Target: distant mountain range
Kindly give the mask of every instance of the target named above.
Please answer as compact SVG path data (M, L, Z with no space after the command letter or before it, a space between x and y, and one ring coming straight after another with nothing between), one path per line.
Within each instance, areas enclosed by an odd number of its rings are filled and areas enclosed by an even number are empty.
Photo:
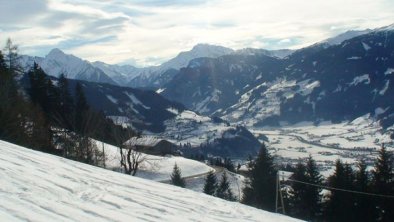
M273 125L303 121L313 121L317 122L325 120L338 121L347 120L368 114L382 121L386 127L394 123L394 109L389 100L394 96L392 83L394 74L393 53L393 25L373 30L349 31L300 50L280 50L248 49L234 50L219 46L200 44L168 61L159 66L140 68L127 65L109 65L102 62L91 63L64 53L57 49L52 50L45 58L22 56L22 63L26 68L35 61L50 75L57 76L63 72L68 78L128 87L155 89L169 100L182 104L188 109L205 115L218 116L230 122L250 126Z
M181 69L173 79L163 87L162 95L171 100L182 103L188 108L206 115L220 116L230 122L254 126L275 125L305 121L311 121L318 122L326 120L336 121L351 120L365 114L375 117L386 127L394 124L394 107L391 100L394 96L394 25L382 28L360 32L348 32L335 38L298 50L283 58L279 58L262 54L235 54L227 55L217 58L199 58L192 60L186 68Z
M49 76L59 77L60 74L64 74L67 78L72 79L82 80L94 82L108 83L113 84L118 84L113 80L105 73L101 69L97 68L90 63L77 57L72 55L68 55L64 54L61 50L57 49L52 49L46 57L41 57L21 56L21 64L25 69L29 69L35 61Z
M63 73L70 79L84 80L92 82L105 83L116 85L140 88L158 88L171 80L175 74L181 67L186 67L191 60L200 57L207 57L214 58L235 52L233 50L225 47L203 44L198 44L189 51L179 53L176 57L158 66L139 68L128 65L111 65L100 62L90 62L81 59L75 56L66 54L59 49L52 49L46 57L41 57L21 56L21 65L26 69L32 67L33 62L38 63L45 72L49 75L56 77Z
M170 82L180 69L188 66L189 62L194 59L203 57L210 58L217 58L226 55L240 55L257 56L264 55L277 58L283 58L292 54L294 50L283 49L279 50L271 50L248 48L238 50L234 50L225 47L206 44L198 44L189 51L180 52L176 57L158 66L139 68L129 65L112 65L98 61L92 63L72 55L66 54L59 49L54 49L49 52L47 56L43 57L22 56L21 61L22 66L27 69L32 66L33 62L38 63L43 69L47 73L52 76L57 77L62 73L71 79L83 80L87 81L139 88L143 88L158 89ZM370 32L372 30L366 30L362 31L350 31L333 38L328 39L322 42L331 45L338 44L347 39Z

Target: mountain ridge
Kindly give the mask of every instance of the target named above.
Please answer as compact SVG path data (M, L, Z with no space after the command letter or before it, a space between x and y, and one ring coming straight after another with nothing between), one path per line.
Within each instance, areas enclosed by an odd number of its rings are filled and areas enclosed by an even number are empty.
M161 88L170 81L181 68L187 67L191 60L203 57L214 58L230 54L247 55L265 55L278 58L284 58L290 55L297 50L282 49L278 50L271 50L251 48L247 48L235 50L221 46L201 43L196 45L188 51L182 51L175 57L165 62L158 66L154 66L139 68L129 65L111 65L100 61L92 62L87 61L70 54L67 54L57 48L52 49L45 57L22 56L21 62L23 67L26 69L30 68L34 62L38 63L43 69L47 73L52 76L57 77L62 73L66 75L70 78L95 82L108 83L116 85L144 88L156 89ZM363 30L359 31L349 31L316 44L337 44L347 39L369 32L374 30ZM390 29L391 25L380 29Z
M392 78L394 63L394 34L393 29L386 28L369 31L365 34L348 39L338 44L329 45L325 44L316 44L296 51L282 59L271 57L230 55L208 60L203 58L192 60L187 68L182 69L166 87L162 93L166 98L183 103L188 108L206 115L213 115L221 117L233 123L242 123L250 126L276 124L282 121L294 123L298 121L318 121L331 120L335 121L350 120L368 113L376 117L387 127L394 123L394 111L387 98L393 93Z

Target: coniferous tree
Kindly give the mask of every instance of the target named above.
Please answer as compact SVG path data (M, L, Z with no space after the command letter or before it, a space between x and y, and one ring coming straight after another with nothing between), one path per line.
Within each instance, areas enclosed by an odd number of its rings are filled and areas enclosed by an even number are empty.
M249 166L248 177L249 177L243 190L243 197L242 202L249 205L266 210L271 211L275 211L275 195L276 191L275 189L277 172L274 167L273 160L266 147L264 143L260 150L256 160L249 162Z
M46 103L47 107L46 107L49 120L54 123L58 121L57 120L59 115L59 103L60 97L59 93L58 88L53 85L52 80L47 77L46 78L46 85L45 83L46 91L46 96L47 94Z
M224 167L231 172L235 172L235 167L233 161L229 158L225 158L224 161Z
M33 104L38 105L42 108L44 112L47 112L49 107L47 97L47 88L46 86L47 82L46 75L43 70L39 67L37 63L34 62L33 67L29 70L28 75L30 82L30 86L29 93L31 100Z
M69 90L69 84L67 78L63 75L65 74L61 74L59 77L58 83L59 95L59 111L61 115L60 118L61 123L65 128L72 129L73 124L73 120L72 115L74 111L74 103L73 99Z
M375 204L373 200L370 196L366 196L360 194L355 196L355 209L353 213L354 213L355 217L355 221L373 221L374 216L373 212L376 210L374 208ZM357 171L355 175L355 187L356 191L363 192L371 192L370 185L370 178L369 174L367 170L367 166L364 160L360 160L357 164Z
M20 109L23 108L24 104L23 100L18 94L15 79L14 81L15 72L8 68L6 63L2 52L0 50L0 139L16 143L22 145L26 142L27 138L24 128L24 121L21 117Z
M7 66L7 68L13 72L16 72L21 71L18 60L19 59L18 50L18 46L12 43L12 41L9 37L6 42L6 46L4 48L5 58L4 56L4 61Z
M295 182L292 184L292 188L290 198L290 215L297 218L304 219L307 214L306 212L308 208L305 196L307 195L306 190L306 186L308 185L301 183ZM307 182L306 169L305 165L300 161L299 161L296 166L292 177L293 180L298 181Z
M297 165L295 169L294 173L292 177L295 181L292 186L291 210L291 214L295 217L307 220L316 220L320 216L321 212L321 188L309 184L321 185L322 181L323 181L322 177L319 173L315 162L310 155L305 166L301 161Z
M2 54L0 51L0 139L4 140L43 151L53 153L55 151L47 122L45 117L40 109L24 99L18 92L16 82L14 78L19 71L17 63L17 47L12 45L12 42L8 39L6 49L7 53L7 61L6 63Z
M171 183L176 186L182 187L186 187L184 186L186 185L184 179L182 177L180 168L178 167L176 163L175 163L172 174L171 175Z
M392 156L389 152L387 152L386 148L382 145L381 149L380 149L378 158L376 162L375 161L375 166L373 172L373 191L376 193L386 195L394 195L393 161ZM377 207L376 218L379 221L389 221L393 219L394 215L393 208L394 210L394 200L387 198L379 198L376 203Z
M216 194L216 191L218 187L217 180L216 176L215 175L214 171L210 170L212 171L209 171L206 177L204 186L203 191L205 193L212 196Z
M224 171L222 175L221 179L216 191L216 196L223 199L231 201L235 201L235 198L230 188L230 185L228 180L227 173Z
M32 103L37 111L33 112L37 117L35 122L33 122L33 125L37 125L32 133L39 142L40 140L39 145L43 151L51 153L55 153L55 149L51 146L53 137L52 138L53 133L51 127L50 120L52 111L52 107L55 103L54 99L49 93L51 90L51 94L55 90L52 84L42 69L38 65L37 63L34 63L32 68L29 70L28 75L30 82L30 89L28 90L30 97ZM41 112L43 116L41 118Z
M305 200L308 206L305 219L310 220L314 220L320 216L321 214L321 197L322 199L321 193L320 195L322 189L321 188L317 186L313 186L309 185L310 186L306 186L306 193ZM310 156L309 157L306 164L306 170L307 182L311 184L321 185L323 181L323 179L318 170L316 163L313 158Z
M77 133L81 134L85 134L87 133L86 124L86 118L88 114L89 108L86 98L81 85L80 83L77 83L75 90L75 95L76 99L75 103L75 129Z
M353 193L348 192L339 190L331 190L331 194L329 200L327 204L326 217L329 221L354 221L354 214L348 213L354 211L355 198ZM343 164L340 160L336 160L335 171L333 175L328 178L329 186L339 189L354 190L354 180L355 176L353 171L349 164Z

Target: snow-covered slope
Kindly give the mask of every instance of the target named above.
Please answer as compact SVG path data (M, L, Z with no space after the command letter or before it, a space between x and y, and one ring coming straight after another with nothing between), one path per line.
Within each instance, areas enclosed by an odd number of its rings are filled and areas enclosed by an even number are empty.
M373 30L370 29L366 29L368 30L350 30L346 32L325 40L320 43L325 43L329 45L336 45L340 44L344 41L355 37L369 33Z
M229 202L203 194L172 186L129 176L102 169L24 148L6 142L0 141L0 195L0 218L5 221L297 221L299 220L276 214L267 212L233 202Z
M215 170L204 163L197 161L178 156L157 156L145 154L141 153L141 158L145 159L145 161L141 163L137 172L136 176L139 177L156 181L161 181L170 180L170 176L172 172L175 163L181 169L183 177L190 177L207 173L211 170ZM106 164L107 168L114 169L120 168L120 153L119 148L112 145L103 143L97 140L97 146L100 147L104 146L106 158Z
M217 179L221 177L225 169L216 167L215 169L202 162L178 156L167 155L165 156L158 156L145 154L141 153L141 156L145 161L141 163L135 176L142 178L165 183L170 183L171 179L170 175L171 175L175 163L181 170L182 176L186 182L186 188L202 193L203 191L206 176L210 170L215 172ZM120 152L118 147L98 141L96 141L97 147L105 149L106 161L106 168L116 171L119 171L120 163ZM230 182L230 188L237 199L239 199L242 195L241 191L244 186L245 179L243 176L226 170L227 175Z

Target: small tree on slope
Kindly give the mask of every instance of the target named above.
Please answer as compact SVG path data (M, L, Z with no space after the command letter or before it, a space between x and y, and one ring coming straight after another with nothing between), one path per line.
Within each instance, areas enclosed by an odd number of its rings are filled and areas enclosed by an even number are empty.
M180 168L178 167L176 163L175 163L172 174L171 175L171 182L173 185L181 187L185 187L185 182L183 178L182 177Z
M217 180L216 175L215 177L214 171L211 170L207 175L205 180L205 184L204 187L203 192L209 195L213 195L214 196L218 187Z
M226 172L224 171L222 175L221 180L219 184L216 192L216 196L223 199L231 201L235 201L235 198L230 188L230 186Z

